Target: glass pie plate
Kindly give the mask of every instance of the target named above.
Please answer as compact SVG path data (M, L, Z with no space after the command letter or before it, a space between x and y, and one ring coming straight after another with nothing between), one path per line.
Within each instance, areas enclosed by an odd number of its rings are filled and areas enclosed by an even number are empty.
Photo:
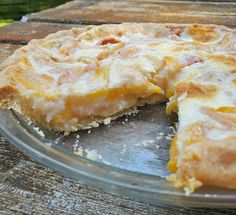
M98 187L112 193L125 195L140 201L147 201L153 203L161 203L182 206L205 207L236 207L236 191L210 187L203 187L188 196L181 190L174 188L165 178L170 174L166 169L169 153L169 146L174 130L174 126L177 120L177 115L166 116L165 111L165 104L158 105L149 105L139 108L139 112L118 119L113 121L107 125L100 125L99 127L75 132L65 136L62 133L50 131L42 127L37 127L15 112L11 110L0 110L0 129L3 135L6 139L24 153L36 160L78 181Z

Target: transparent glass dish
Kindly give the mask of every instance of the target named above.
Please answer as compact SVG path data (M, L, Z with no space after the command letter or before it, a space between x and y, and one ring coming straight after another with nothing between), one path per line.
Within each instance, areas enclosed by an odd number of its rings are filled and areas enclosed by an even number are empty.
M203 187L187 197L182 190L174 188L165 178L169 173L166 169L169 153L169 146L177 117L176 115L166 116L165 109L165 105L160 105L150 105L140 108L140 111L134 115L125 116L113 121L108 125L101 125L97 128L75 132L65 136L61 133L57 132L53 132L41 127L36 127L28 122L24 118L13 111L9 110L0 110L0 130L7 140L24 153L36 160L74 179L103 189L107 191L128 196L141 201L147 201L153 203L161 203L182 206L205 207L236 207L236 191L211 187Z

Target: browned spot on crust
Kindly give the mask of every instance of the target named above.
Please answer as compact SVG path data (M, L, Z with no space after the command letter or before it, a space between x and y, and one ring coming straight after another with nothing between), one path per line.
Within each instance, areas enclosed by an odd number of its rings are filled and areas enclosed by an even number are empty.
M214 55L216 56L211 56L210 59L215 61L220 62L226 65L231 66L235 66L236 68L236 58L232 56L220 55ZM234 73L236 71L235 67L231 72L232 73Z
M14 99L16 94L17 94L17 90L11 86L5 86L1 88L0 89L0 105L4 107L7 106L7 107L13 105L10 103L12 103Z
M78 46L81 44L77 41L73 41L70 45L65 48L64 47L61 49L59 49L59 52L61 55L68 56L77 48L81 46Z
M104 51L103 51L97 56L97 60L102 60L113 54L113 53L122 48L125 46L125 43L118 43L118 44L108 50Z
M208 107L204 107L201 109L203 113L204 113L216 121L222 124L227 127L231 128L236 129L236 117L229 115L233 112L231 111L222 111L219 109L215 109ZM235 112L236 108L234 107L232 107Z
M213 28L207 27L209 28L196 25L192 25L188 30L188 34L195 40L199 42L207 42L212 40L218 37L218 35Z
M97 42L96 45L102 45L100 46L111 44L115 44L120 42L122 42L113 37L107 37L109 38L105 38Z
M207 97L214 96L218 90L218 87L215 85L209 85L211 84L206 85L192 82L183 82L185 83L180 83L176 85L176 92L178 95L182 94L186 92L189 98L190 97Z
M178 36L180 36L184 29L184 27L178 26L180 27L175 27L171 26L170 28L170 32Z
M187 51L190 49L188 47L184 47L184 44L183 46L179 46L175 47L172 49L173 51L174 52Z

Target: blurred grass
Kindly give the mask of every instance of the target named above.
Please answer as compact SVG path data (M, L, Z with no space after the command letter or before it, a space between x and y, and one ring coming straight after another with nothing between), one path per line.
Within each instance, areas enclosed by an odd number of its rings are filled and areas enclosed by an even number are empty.
M64 3L69 1L67 0L0 0L0 27L5 26L9 24L14 20L20 20L22 16L35 12L36 12L48 9Z
M0 27L3 27L8 25L12 23L14 21L12 19L9 19L5 20L0 20Z

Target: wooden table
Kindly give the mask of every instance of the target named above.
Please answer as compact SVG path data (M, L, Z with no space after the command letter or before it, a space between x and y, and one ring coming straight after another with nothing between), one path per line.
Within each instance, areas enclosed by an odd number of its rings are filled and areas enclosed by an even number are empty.
M0 137L0 214L66 214L77 214L81 213L88 214L192 214L235 214L236 211L229 209L225 210L221 209L195 209L157 205L152 205L145 203L137 202L125 197L122 197L107 193L96 188L77 183L36 162L25 156L8 143L4 138ZM9 26L0 29L0 63L15 50L29 41L34 38L41 38L51 33L78 25L128 22L169 22L190 23L194 22L224 24L232 27L236 27L236 1L219 1L211 2L183 1L139 0L126 1L124 0L115 1L101 0L77 0L49 10L30 15L26 18L27 22L16 22Z

